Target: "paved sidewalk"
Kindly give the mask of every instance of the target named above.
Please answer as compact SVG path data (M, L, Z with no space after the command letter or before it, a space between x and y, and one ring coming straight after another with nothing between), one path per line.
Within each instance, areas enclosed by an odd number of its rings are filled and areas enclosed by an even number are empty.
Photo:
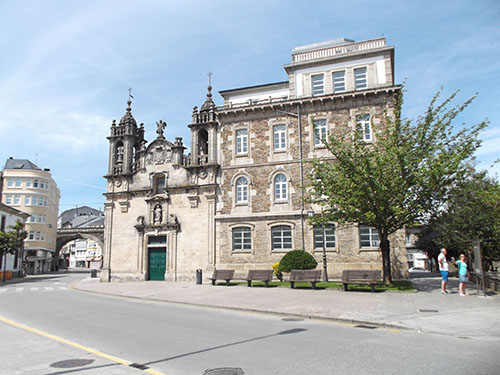
M161 281L112 283L100 283L98 278L87 278L73 285L73 289L103 294L193 305L286 315L293 315L307 318L336 320L352 323L361 323L387 327L407 329L464 337L500 340L500 295L492 292L485 298L481 292L477 293L475 286L469 285L467 297L460 297L458 291L458 278L449 281L449 294L444 295L440 293L440 278L436 276L412 279L418 291L413 293L380 292L376 293L334 290L293 289L282 287L248 287L244 285L221 285L213 286L209 284L197 285L193 282L166 283Z

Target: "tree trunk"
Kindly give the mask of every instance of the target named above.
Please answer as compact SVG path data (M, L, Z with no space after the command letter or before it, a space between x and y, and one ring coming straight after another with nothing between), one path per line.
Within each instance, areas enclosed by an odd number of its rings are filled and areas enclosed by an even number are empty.
M388 239L388 234L382 233L380 236L380 245L382 254L383 272L383 279L385 284L389 284L392 283L391 263L390 256L390 243Z

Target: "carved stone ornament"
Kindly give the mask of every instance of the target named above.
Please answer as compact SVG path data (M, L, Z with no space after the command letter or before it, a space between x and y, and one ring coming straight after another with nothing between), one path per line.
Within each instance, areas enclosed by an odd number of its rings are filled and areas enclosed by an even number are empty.
M157 146L153 148L153 150L146 155L146 162L148 165L155 164L162 164L166 162L171 162L172 160L172 150L168 147L164 145L157 145Z

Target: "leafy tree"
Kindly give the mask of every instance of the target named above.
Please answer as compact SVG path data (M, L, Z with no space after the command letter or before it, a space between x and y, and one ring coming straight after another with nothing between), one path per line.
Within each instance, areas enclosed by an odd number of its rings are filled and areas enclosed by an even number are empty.
M310 202L323 206L322 216L316 220L323 222L327 220L341 223L362 223L375 227L379 234L382 257L384 281L388 283L392 282L389 235L406 226L418 222L441 207L456 179L464 173L467 162L473 158L473 154L480 145L479 132L487 126L486 122L457 130L453 125L454 120L471 102L473 98L460 105L450 106L457 92L439 103L439 91L431 101L426 113L415 120L401 119L403 101L402 94L398 95L391 110L386 111L380 124L371 123L372 132L376 141L372 143L364 142L360 130L353 131L349 127L338 128L324 143L334 158L312 161L314 178L310 185Z
M15 225L11 226L12 231L8 231L6 232L0 231L0 256L4 261L4 274L3 281L5 281L5 277L6 263L4 258L6 254L16 254L22 247L22 243L27 236L27 234L24 230L24 224L18 220Z
M500 259L500 185L498 181L488 176L485 171L479 172L472 170L452 188L443 210L431 218L429 226L434 234L434 238L428 243L422 243L423 246L436 247L445 247L455 255L465 251L471 251L473 241L480 241L485 269L491 268L492 261Z

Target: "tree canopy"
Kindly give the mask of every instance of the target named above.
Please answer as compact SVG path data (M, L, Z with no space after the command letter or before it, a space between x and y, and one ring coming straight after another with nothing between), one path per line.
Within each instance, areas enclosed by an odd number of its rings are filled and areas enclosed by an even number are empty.
M489 177L485 171L478 172L471 168L468 174L458 181L451 190L447 201L442 210L438 212L431 218L419 244L431 253L436 249L443 246L456 256L460 253L472 251L472 241L480 241L485 268L489 268L494 260L500 259L500 184L496 179Z
M398 230L427 218L442 207L457 179L465 173L467 166L481 142L479 138L480 131L487 126L486 122L458 128L453 125L456 118L472 101L474 97L459 105L452 106L452 101L456 98L457 92L441 101L439 91L432 99L426 112L415 120L400 118L403 102L402 92L392 103L388 103L383 117L379 123L370 118L370 124L373 142L366 142L362 134L367 129L338 128L323 142L331 154L330 158L312 160L314 178L310 184L310 201L321 206L323 214L318 220L342 223L361 223L375 227L379 234L383 265L384 280L388 283L392 281L390 258L390 247L388 236Z

